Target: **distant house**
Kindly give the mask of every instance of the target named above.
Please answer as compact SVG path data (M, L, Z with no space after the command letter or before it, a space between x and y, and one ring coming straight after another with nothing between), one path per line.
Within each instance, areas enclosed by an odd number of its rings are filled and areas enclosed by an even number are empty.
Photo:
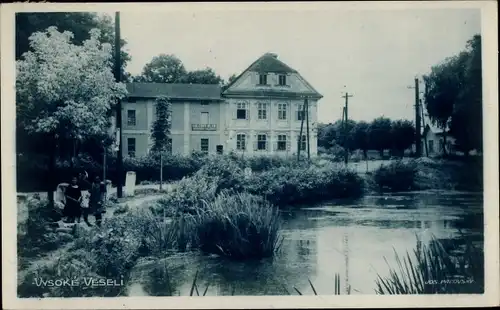
M430 157L443 155L446 150L446 154L451 154L456 152L455 147L455 139L450 135L449 130L446 133L446 144L445 141L445 132L442 130L428 124L424 128L422 135L422 155L428 156Z

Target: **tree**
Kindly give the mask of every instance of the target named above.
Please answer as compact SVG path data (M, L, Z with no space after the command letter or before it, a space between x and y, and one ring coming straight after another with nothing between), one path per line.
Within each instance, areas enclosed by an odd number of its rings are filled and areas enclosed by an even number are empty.
M225 81L210 68L205 69L192 71L187 72L184 76L179 79L179 83L204 84L212 84L223 85Z
M57 31L56 27L50 27L44 32L37 32L30 36L30 51L26 52L21 59L16 61L17 68L16 83L16 104L18 125L25 130L32 138L43 139L45 148L49 154L49 174L48 181L50 185L49 200L53 203L53 190L55 186L53 178L56 159L56 150L60 144L66 141L84 141L93 136L101 136L105 135L109 126L108 114L112 103L118 98L125 96L126 90L123 84L116 82L111 68L112 62L111 45L100 43L100 30L92 29L89 34L90 38L84 41L82 45L76 45L71 42L73 34L67 31L63 32Z
M171 120L170 116L171 112L171 105L167 98L162 96L157 98L155 103L156 105L156 111L157 117L152 127L151 132L153 141L152 152L160 155L160 190L162 189L163 173L163 154L171 144L169 139L171 126Z
M442 63L432 68L431 72L428 76L424 76L424 81L426 85L426 89L424 97L427 112L432 123L442 130L444 134L444 141L446 145L446 134L450 123L454 105L457 100L460 88L463 84L463 78L460 67L462 67L467 55L463 54L447 59Z
M383 117L375 118L370 125L368 135L370 144L370 148L374 149L379 151L381 156L383 156L383 151L390 148L392 143L391 142L391 136L390 138L391 130L391 120L387 118Z
M355 148L353 137L353 130L356 126L356 122L353 120L348 120L346 124L341 120L337 120L333 125L335 129L336 134L336 138L335 139L337 144L341 145L344 148L350 150L354 150Z
M334 145L337 135L336 131L336 127L331 124L323 124L321 123L317 125L318 147L322 147L328 149Z
M171 115L171 104L166 97L161 96L157 98L155 102L156 108L156 113L157 117L153 124L151 131L151 136L153 141L152 152L162 152L166 151L169 145L169 140L171 124L170 113Z
M369 130L370 126L367 122L361 121L357 123L356 123L355 127L352 130L352 136L354 148L362 150L365 160L367 157L367 152L369 148Z
M424 79L426 86L425 103L428 114L432 122L444 131L444 141L446 145L446 134L449 127L451 133L456 139L458 146L466 153L475 148L482 149L482 97L481 38L478 34L467 42L466 50L453 57L448 58L443 62L431 68L431 72Z
M415 139L415 128L412 122L407 120L397 120L392 122L391 133L392 144L393 150L397 151L401 157L404 155L404 151L411 147Z
M235 79L236 81L237 76L236 74L233 74L229 77L228 82L228 83L232 83Z
M450 126L451 132L456 139L457 147L463 151L467 156L471 150L476 149L481 152L483 147L482 124L482 73L481 50L481 36L475 35L472 39L468 41L466 53L467 57L462 68L464 83L463 83L454 106Z
M187 72L181 60L174 55L161 54L156 56L148 63L144 67L142 73L142 77L144 82L168 83L180 83L181 79L187 74Z
M82 45L84 41L89 39L89 30L96 28L101 30L101 35L99 39L100 43L110 43L114 49L114 20L108 15L99 15L95 13L87 12L49 12L35 13L31 12L29 13L17 13L15 18L16 28L16 60L21 59L22 55L30 50L30 44L29 37L36 32L46 31L49 27L54 26L61 32L68 31L73 33L72 43L76 45ZM128 74L125 70L127 63L131 60L131 56L122 48L128 43L122 39L121 46L122 76L127 78Z

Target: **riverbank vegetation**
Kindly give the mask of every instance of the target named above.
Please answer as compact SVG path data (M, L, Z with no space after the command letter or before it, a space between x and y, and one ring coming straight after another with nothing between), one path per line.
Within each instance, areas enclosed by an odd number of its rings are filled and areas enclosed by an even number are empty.
M389 191L393 192L417 190L447 190L470 191L483 191L483 168L482 157L477 157L446 159L436 159L424 158L393 161L387 164L383 165L373 172L372 177L369 182L374 189L381 191Z
M378 275L376 282L377 287L376 292L379 294L462 294L466 293L471 294L480 294L484 293L484 254L482 249L468 242L460 246L452 246L453 250L446 249L442 243L434 237L428 245L421 245L417 240L417 246L412 255L409 253L401 257L398 253L395 253L396 266L389 266L390 270L390 276L383 276Z

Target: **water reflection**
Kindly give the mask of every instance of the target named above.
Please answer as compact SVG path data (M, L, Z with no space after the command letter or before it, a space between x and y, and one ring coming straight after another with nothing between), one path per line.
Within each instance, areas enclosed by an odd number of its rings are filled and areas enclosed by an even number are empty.
M403 254L414 249L418 238L424 244L428 244L433 236L445 242L446 247L453 248L463 244L463 236L467 236L482 244L483 235L482 198L479 194L456 193L412 193L383 196L369 196L357 201L340 201L298 210L285 210L281 212L284 225L282 232L284 239L280 252L272 259L240 263L233 262L214 256L204 256L197 253L170 255L163 260L143 265L144 273L135 272L135 280L129 291L129 295L150 295L154 296L189 295L196 272L200 296L209 284L207 295L272 295L295 294L293 286L305 294L312 294L308 279L312 282L319 294L333 294L335 273L340 274L343 293L346 284L352 285L352 294L374 294L376 274L388 275L387 263L394 264L394 251Z

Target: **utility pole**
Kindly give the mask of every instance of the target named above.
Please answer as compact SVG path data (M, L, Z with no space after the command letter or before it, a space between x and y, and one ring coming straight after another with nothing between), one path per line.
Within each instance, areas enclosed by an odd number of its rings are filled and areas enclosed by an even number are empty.
M425 135L424 138L424 143L426 155L428 158L428 150L427 139ZM425 120L423 108L421 110L422 121L424 130L424 132L426 127L425 123Z
M417 76L415 79L415 86L413 87L409 86L408 88L413 89L415 89L415 126L416 128L415 141L416 157L420 157L422 153L421 146L421 116L420 109L419 88L419 80Z
M308 98L306 97L304 101L305 106L306 110L306 121L307 139L307 152L308 160L310 160L310 140L309 121L309 109Z
M348 157L349 155L347 143L347 137L348 131L347 133L348 125L348 99L349 97L353 97L353 95L349 95L347 91L345 94L345 95L342 96L342 98L345 98L345 102L344 113L345 117L344 126L344 138L345 158L345 163L347 166L348 162Z
M118 99L117 104L117 109L116 113L118 136L119 142L118 149L117 172L117 197L122 199L123 195L123 188L122 190L123 182L123 142L122 135L123 137L122 128L122 108L121 101L122 100ZM121 69L120 48L121 50L120 41L120 13L116 11L115 16L115 79L117 83L121 82Z
M425 85L423 86L425 87L424 92L424 99L426 100L428 93L428 81L426 81L424 80ZM425 121L424 111L424 107L422 106L421 112L423 127L425 131L426 126ZM428 151L428 147L427 138L428 137L424 136L424 143L426 155L427 157L429 156ZM422 101L421 102L422 104Z
M299 115L301 115L301 123L300 132L298 140L297 158L298 161L300 161L300 154L302 138L303 131L304 119L306 106L304 103L302 110L302 114L299 113L301 112L299 109L298 114ZM305 101L307 100L306 98Z

